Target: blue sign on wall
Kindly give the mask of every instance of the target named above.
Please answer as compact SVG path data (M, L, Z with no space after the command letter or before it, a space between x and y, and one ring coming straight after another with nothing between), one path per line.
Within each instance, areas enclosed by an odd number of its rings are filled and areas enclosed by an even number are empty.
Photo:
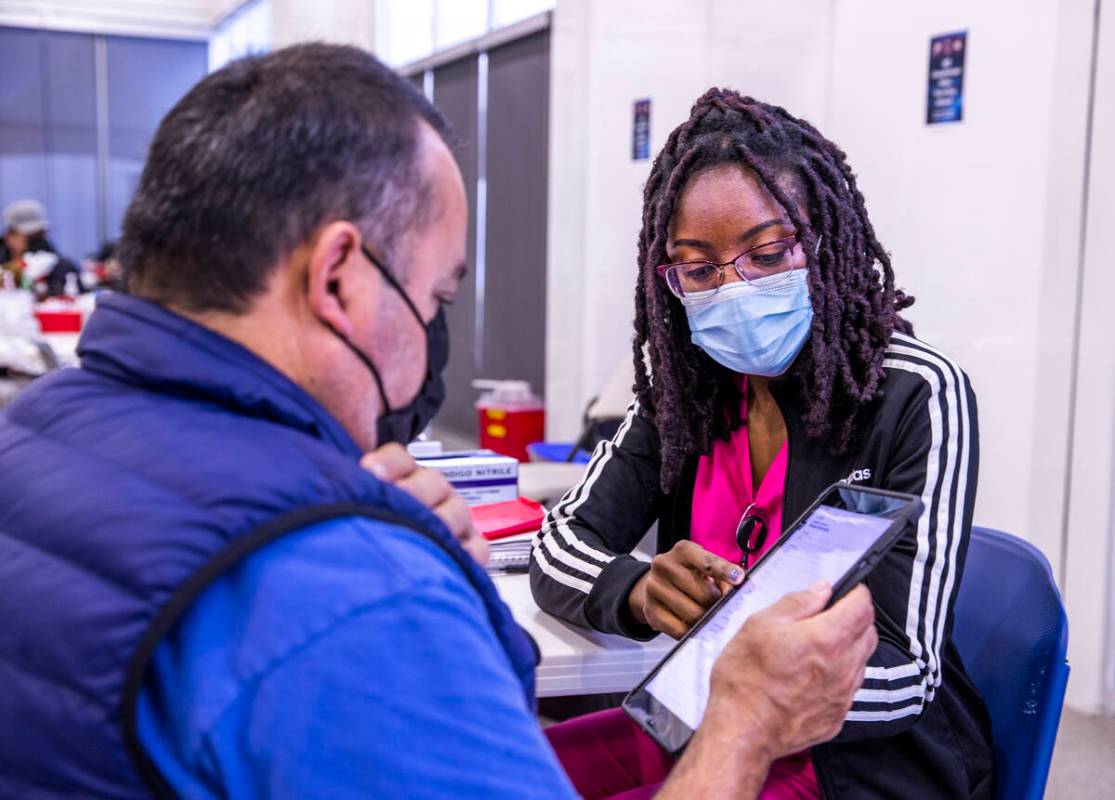
M650 152L650 121L651 99L641 99L634 102L633 120L632 160L648 160Z
M963 119L963 86L965 55L967 48L967 31L963 31L932 37L930 44L926 124L958 122Z

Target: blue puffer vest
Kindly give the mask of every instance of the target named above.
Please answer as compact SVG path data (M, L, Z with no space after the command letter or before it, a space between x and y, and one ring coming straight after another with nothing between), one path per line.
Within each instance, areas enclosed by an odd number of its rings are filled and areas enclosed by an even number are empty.
M305 392L243 347L155 305L129 296L103 296L80 341L81 369L67 369L36 382L0 418L0 797L141 797L160 785L134 734L134 704L146 658L174 620L220 571L280 535L324 518L362 514L403 525L439 544L474 586L532 704L536 653L530 640L514 622L485 573L461 549L438 519L406 494L371 477L358 464L361 452L337 422Z

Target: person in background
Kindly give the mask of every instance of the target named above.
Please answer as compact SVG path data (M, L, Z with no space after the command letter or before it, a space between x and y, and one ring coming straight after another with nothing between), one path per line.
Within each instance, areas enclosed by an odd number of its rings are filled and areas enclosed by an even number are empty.
M808 123L779 108L727 90L711 89L693 105L690 117L672 132L654 163L646 185L637 263L634 353L636 399L614 439L598 446L581 482L553 507L535 545L529 574L539 606L562 619L639 639L683 635L721 595L725 585L715 579L736 564L749 569L828 486L838 481L913 494L922 498L924 513L867 578L876 607L879 643L845 724L835 740L774 763L763 798L989 798L994 784L989 716L951 640L952 607L961 581L976 492L979 446L975 396L964 373L948 356L915 338L901 312L914 301L896 287L890 256L877 238L845 153ZM548 729L571 775L596 783L602 742L616 764L659 764L658 772L614 771L650 784L668 775L670 762L620 711L609 710ZM657 555L649 565L629 554L657 520Z
M78 294L84 291L79 269L72 261L60 254L48 237L49 223L44 206L35 200L27 199L13 202L4 209L4 241L8 252L5 267L14 277L17 286L33 291L39 299Z
M86 273L88 277L86 282L91 289L122 291L125 287L123 269L116 255L117 242L107 241L88 259Z
M38 220L45 220L45 212L37 202L28 200L15 202L6 206L3 212L3 237L0 243L0 267L6 276L10 276L10 282L14 282L14 288L22 288L23 257L28 241L28 228L32 231L39 225ZM21 204L26 210L21 212Z
M0 797L573 798L574 792L533 714L536 653L478 563L487 553L464 505L437 471L418 469L401 446L424 428L441 404L449 342L443 306L453 301L465 270L467 200L442 117L409 82L357 48L312 44L236 61L201 80L161 121L125 222L119 250L129 292L106 294L86 324L79 349L82 365L42 378L0 417ZM823 586L788 596L750 620L724 651L713 672L709 710L662 797L755 797L772 760L835 735L877 641L869 590L859 587L825 611L831 590Z

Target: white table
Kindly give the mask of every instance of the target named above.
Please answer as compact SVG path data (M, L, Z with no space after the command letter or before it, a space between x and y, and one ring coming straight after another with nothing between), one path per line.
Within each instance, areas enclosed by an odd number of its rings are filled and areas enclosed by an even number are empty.
M663 634L648 642L641 642L570 625L551 616L537 607L531 594L528 575L523 574L493 575L494 582L517 622L527 630L536 641L541 652L541 662L536 672L536 693L538 697L562 696L627 691L634 687L675 643Z
M43 334L42 338L51 346L58 358L61 366L78 366L80 362L76 352L79 339L81 334L76 332L52 333Z

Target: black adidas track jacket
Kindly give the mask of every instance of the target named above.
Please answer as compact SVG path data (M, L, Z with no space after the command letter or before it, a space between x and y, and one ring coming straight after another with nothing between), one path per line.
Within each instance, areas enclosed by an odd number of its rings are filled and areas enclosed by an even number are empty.
M882 394L862 411L858 444L847 456L834 457L825 443L806 436L801 423L806 404L797 380L773 381L770 387L783 413L788 430L789 460L782 519L789 523L798 518L826 487L839 480L918 495L925 506L922 516L866 580L874 599L879 642L839 737L812 750L818 780L825 798L991 798L993 777L990 726L984 704L967 677L951 638L951 612L962 574L975 497L978 468L978 435L975 397L965 374L946 356L910 336L894 334L884 364L886 375ZM645 641L657 633L633 622L626 605L631 587L650 567L629 554L656 519L659 523L657 549L661 553L688 536L697 460L690 460L675 491L666 496L659 488L658 435L634 402L614 439L598 445L581 481L553 508L535 542L530 568L531 587L539 607L569 622Z

